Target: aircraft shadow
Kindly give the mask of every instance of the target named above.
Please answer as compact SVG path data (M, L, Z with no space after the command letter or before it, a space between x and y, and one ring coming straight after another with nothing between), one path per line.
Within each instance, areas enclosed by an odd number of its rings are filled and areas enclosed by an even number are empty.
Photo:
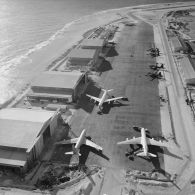
M165 69L165 68L154 65L149 65L150 69L154 70L152 71L158 71L156 70L163 71L170 72Z
M93 95L91 96L99 97L100 93L101 93L101 89L96 86L95 85L93 82L90 82L90 83L85 91L84 95L83 93L82 96L80 98L78 103L76 107L77 109L81 108L87 112L90 113L92 113L93 109L95 104L94 104L93 100L91 101L89 97L86 96L86 94Z
M113 69L110 62L104 59L103 60L102 62L97 69L97 72L102 72L100 73L108 71Z
M101 115L102 114L108 114L110 112L111 108L117 107L128 106L129 106L129 104L125 104L118 101L114 103L113 102L109 104L110 103L104 103L103 106L102 110L97 113Z
M106 57L111 57L118 56L118 53L115 49L115 47L111 47L107 54L106 53Z
M85 145L81 146L80 150L81 156L79 158L79 164L81 165L85 165L88 157L89 153L92 152L97 155L109 161L109 159L106 155L101 152L103 151L98 151L95 149Z
M146 76L151 78L150 82L151 81L152 81L156 79L159 80L167 80L162 76L158 76L157 74L149 72L149 73L144 76Z
M183 158L170 152L167 148L163 148L164 153L163 151L163 153L178 159L183 160Z

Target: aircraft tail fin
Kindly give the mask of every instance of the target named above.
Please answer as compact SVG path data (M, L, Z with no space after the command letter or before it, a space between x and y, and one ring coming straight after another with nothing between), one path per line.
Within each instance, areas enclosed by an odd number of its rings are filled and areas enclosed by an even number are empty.
M113 89L109 89L109 90L101 88L102 91L106 91L109 92L115 90Z
M141 153L136 153L137 156L145 157L147 155L143 152L139 152Z
M65 152L65 154L69 155L73 155L74 154L72 150L71 152Z
M67 152L64 154L71 155L76 155L81 156L80 151L81 150L79 150L74 147L73 148L72 147L73 151Z
M157 157L157 155L150 153L148 153L148 156L153 157Z

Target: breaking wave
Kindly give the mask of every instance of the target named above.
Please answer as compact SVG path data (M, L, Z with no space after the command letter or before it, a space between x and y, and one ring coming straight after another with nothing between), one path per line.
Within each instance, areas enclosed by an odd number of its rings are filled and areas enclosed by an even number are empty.
M60 36L63 36L64 33L68 31L71 26L83 23L84 22L86 22L90 20L94 17L100 16L101 17L106 14L112 12L114 12L122 10L129 9L129 7L124 7L126 8L120 8L105 10L101 11L88 15L81 17L78 19L70 22L64 25L65 26L53 34L50 38L45 41L43 41L31 48L24 54L18 56L6 61L2 60L0 62L1 65L0 70L1 73L5 73L11 69L13 69L17 67L22 61L26 59L32 54L40 50L44 47L48 46L50 44Z

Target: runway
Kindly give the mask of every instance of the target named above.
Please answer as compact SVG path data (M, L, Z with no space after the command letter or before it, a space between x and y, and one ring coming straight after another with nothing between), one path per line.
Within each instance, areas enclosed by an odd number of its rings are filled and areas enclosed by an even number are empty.
M99 97L100 91L98 86L108 89L114 89L114 91L109 93L115 96L123 96L127 97L129 101L121 101L123 105L116 104L112 106L106 104L103 110L103 114L98 114L98 109L84 94L79 103L80 107L71 125L71 131L78 136L84 127L94 142L103 147L103 155L93 153L95 152L85 146L81 147L81 153L83 154L79 163L88 165L97 164L104 167L116 169L132 169L148 171L156 169L163 169L163 158L162 154L163 150L158 147L150 147L150 152L158 155L158 158L153 158L152 160L148 160L137 157L129 159L125 154L128 151L133 151L128 145L122 146L117 146L116 143L125 139L141 136L140 132L135 131L132 127L135 126L141 126L148 129L151 137L158 138L161 134L160 111L160 106L158 86L158 79L151 80L151 77L146 76L147 72L152 72L148 65L154 65L156 61L148 54L147 49L151 48L154 44L153 27L143 21L139 21L135 26L125 26L121 33L121 36L118 43L115 48L110 50L104 62L101 66L102 73L97 83L92 83L87 89L85 93Z

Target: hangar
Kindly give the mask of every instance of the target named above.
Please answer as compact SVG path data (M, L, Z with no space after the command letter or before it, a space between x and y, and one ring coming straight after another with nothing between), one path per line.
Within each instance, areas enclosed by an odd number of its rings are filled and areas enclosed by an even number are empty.
M89 49L75 48L77 49L73 49L68 56L68 63L72 66L92 66L97 62L99 53L98 50L94 49Z
M100 39L96 38L97 39L85 39L81 44L81 48L84 49L94 49L98 51L98 53L102 52L102 50L105 44L105 40L104 39Z
M38 159L45 145L49 139L53 134L57 126L57 120L59 115L58 112L49 111L41 110L37 110L17 108L8 108L0 110L0 165L6 167L17 168L15 169L21 172L25 172L31 165L32 167L32 162Z
M195 73L194 68L193 68L191 63L188 57L183 57L185 58L182 58L180 62L181 72L183 78L186 85L188 85L195 86Z
M48 71L41 73L32 84L31 87L31 91L27 94L27 98L31 100L32 99L44 100L70 103L71 102L75 102L80 96L84 90L87 84L87 78L86 73L82 73L79 71L62 72L56 71Z

